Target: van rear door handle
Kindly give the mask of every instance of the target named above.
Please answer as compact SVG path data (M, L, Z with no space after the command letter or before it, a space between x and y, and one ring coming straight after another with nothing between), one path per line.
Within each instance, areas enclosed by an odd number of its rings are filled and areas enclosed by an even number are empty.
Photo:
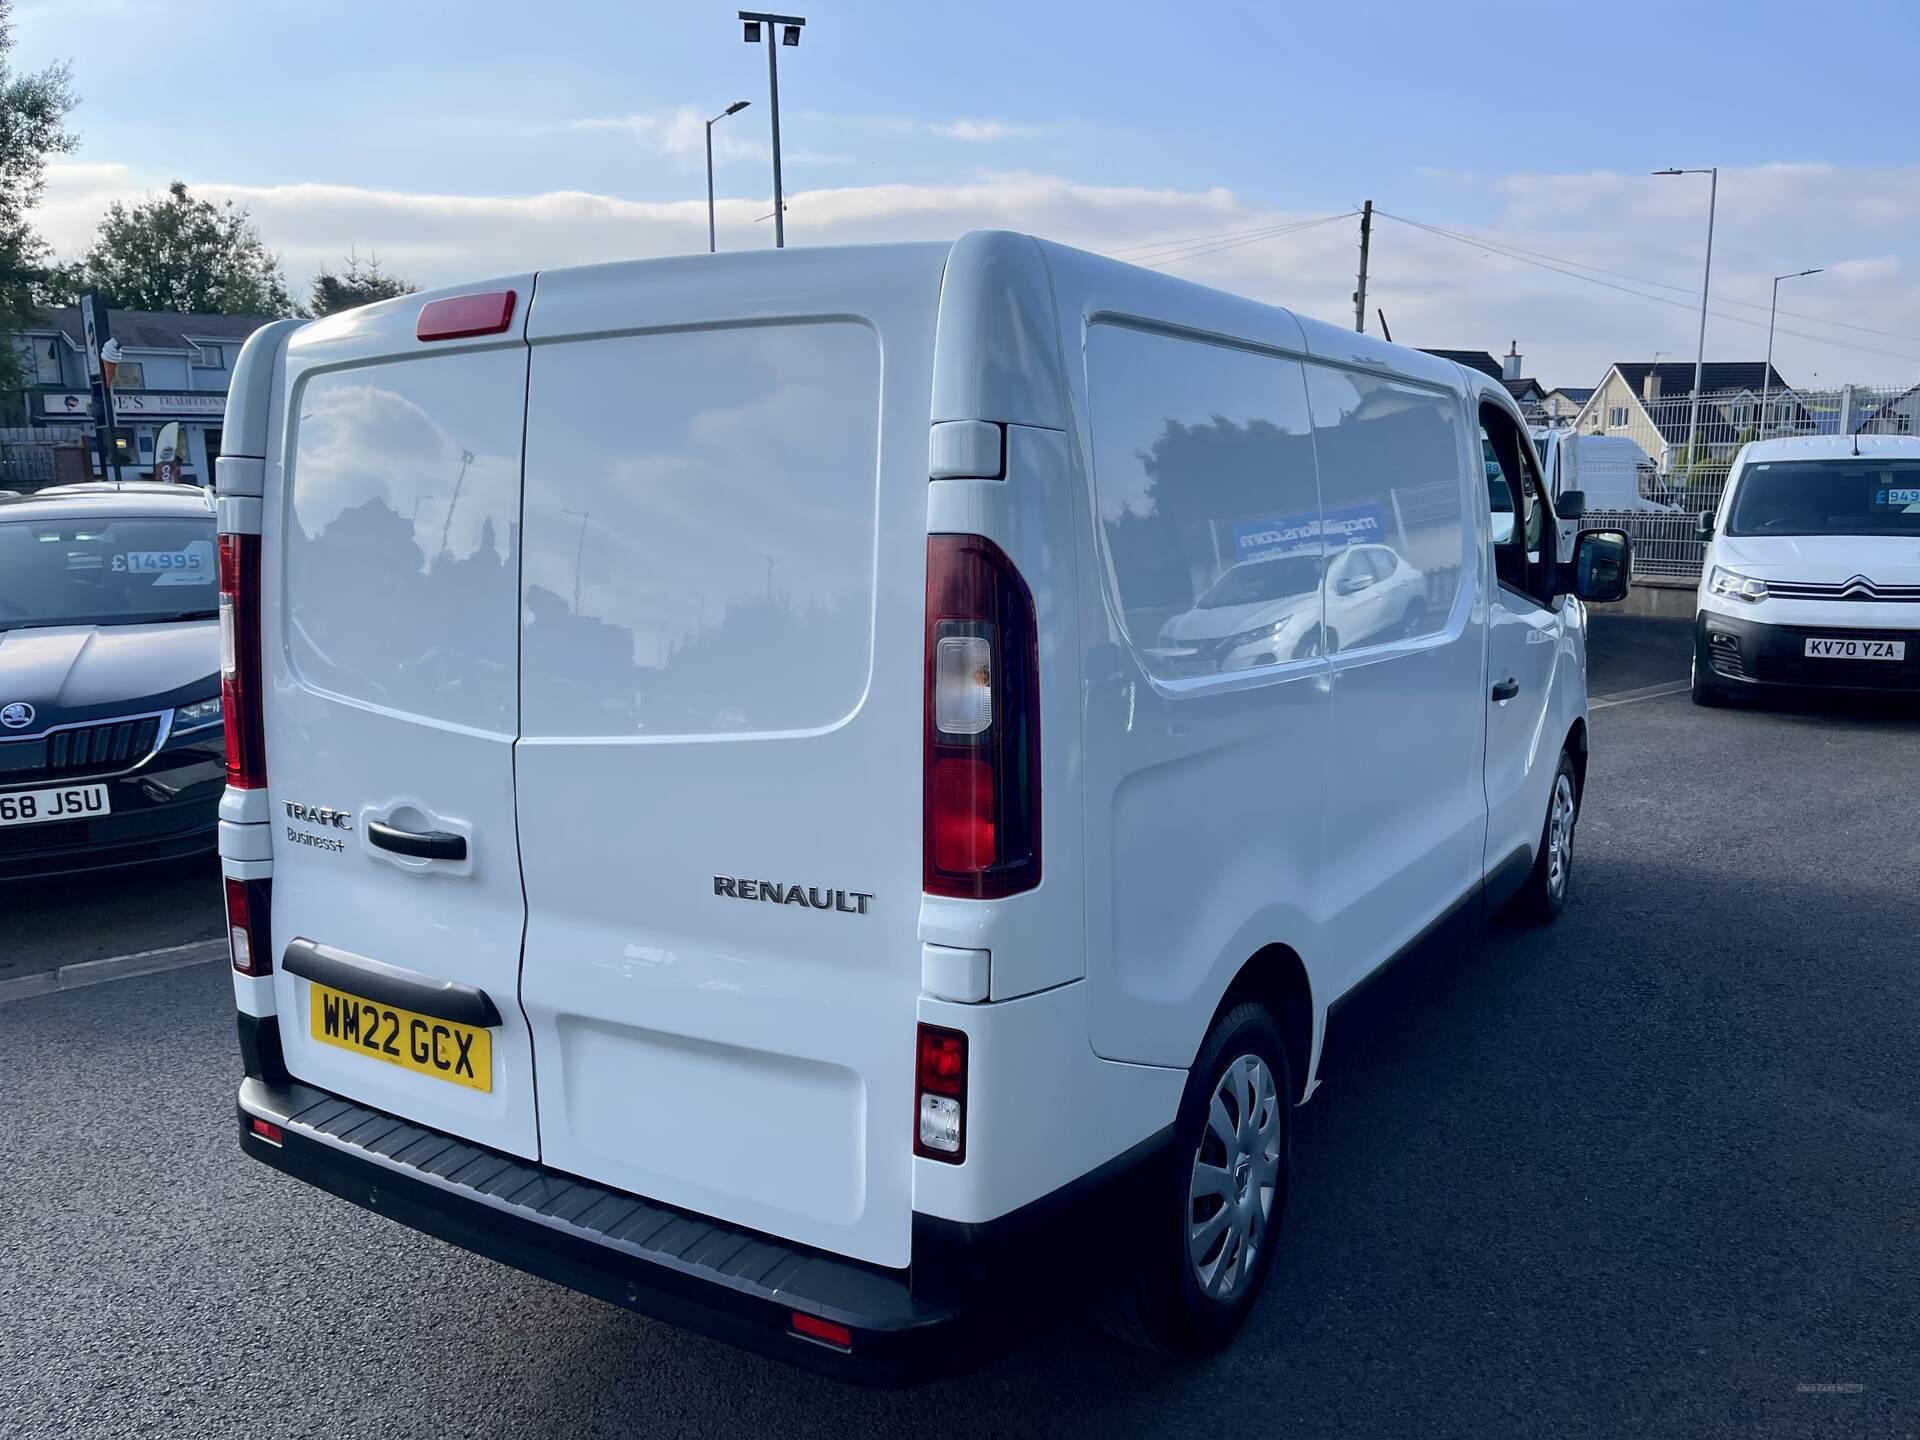
M412 858L454 861L464 861L467 857L467 842L464 836L442 831L414 832L374 821L367 826L368 838L373 845L393 853Z
M1520 688L1518 681L1511 676L1493 685L1491 692L1491 699L1496 702L1500 702L1515 698L1519 694Z

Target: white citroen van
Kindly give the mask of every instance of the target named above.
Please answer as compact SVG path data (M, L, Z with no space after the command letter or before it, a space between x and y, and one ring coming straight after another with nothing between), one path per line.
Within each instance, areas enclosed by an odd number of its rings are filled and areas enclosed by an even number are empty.
M242 1052L241 1145L264 1162L390 1218L625 1306L838 1376L899 1383L977 1363L1044 1299L1097 1295L1122 1333L1176 1351L1224 1344L1249 1309L1273 1253L1287 1190L1291 1107L1307 1099L1341 1002L1386 964L1512 901L1548 918L1565 902L1587 742L1583 605L1624 591L1627 537L1594 530L1563 554L1520 416L1499 384L1443 360L1020 234L974 233L952 243L693 257L528 274L258 332L236 371L219 477L229 776L221 834ZM1496 538L1483 437L1508 521Z
M1697 610L1691 696L1698 705L1721 705L1731 696L1784 688L1920 692L1920 436L1801 436L1749 443L1737 455L1717 511L1699 517L1706 542Z

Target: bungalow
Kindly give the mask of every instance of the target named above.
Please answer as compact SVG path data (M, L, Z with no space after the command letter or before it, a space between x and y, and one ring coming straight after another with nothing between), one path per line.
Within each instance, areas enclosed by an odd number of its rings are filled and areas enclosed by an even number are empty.
M1616 362L1587 397L1575 417L1575 429L1581 434L1625 436L1632 439L1668 474L1682 461L1692 420L1692 395L1695 367L1692 362ZM1778 371L1763 362L1713 362L1702 368L1699 434L1702 456L1730 456L1740 443L1760 433L1800 433L1804 416L1796 395ZM1769 411L1763 428L1760 413L1763 394Z

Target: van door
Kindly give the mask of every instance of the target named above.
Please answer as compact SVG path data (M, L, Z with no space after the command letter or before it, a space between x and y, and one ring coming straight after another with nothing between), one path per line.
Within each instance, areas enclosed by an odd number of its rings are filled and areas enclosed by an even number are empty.
M1329 702L1324 637L1326 561L1305 385L1299 360L1102 321L1087 326L1085 373L1093 484L1091 531L1098 559L1082 571L1106 580L1086 633L1111 635L1092 651L1086 689L1084 837L1092 1047L1105 1058L1185 1068L1225 981L1258 946L1282 936L1312 965L1319 959L1313 906L1319 884Z
M535 1033L544 1162L632 1193L885 1266L908 1264L912 1214L913 1061L920 968L922 666L932 348L945 246L621 264L544 276L531 324L518 808L528 913L522 996Z
M1478 531L1468 507L1482 487L1471 469L1458 392L1311 361L1306 367L1321 498L1330 519L1328 543L1345 545L1328 565L1336 580L1327 598L1332 690L1330 729L1324 759L1329 781L1319 902L1328 920L1325 993L1335 999L1391 957L1475 888L1485 832L1485 800L1478 772L1484 737L1484 611L1475 602L1480 568L1473 562Z
M537 1154L531 1044L517 1000L523 906L514 815L521 440L527 361L518 312L505 336L427 345L414 339L417 300L305 326L288 342L284 476L266 488L262 593L268 781L272 806L274 983L286 1061L293 1076L389 1113L528 1158ZM442 858L401 853L437 834ZM532 277L500 282L526 304Z
M1498 903L1523 877L1544 831L1549 791L1564 736L1549 724L1564 624L1559 608L1546 593L1543 546L1555 543L1541 499L1543 491L1530 446L1515 421L1498 405L1483 402L1479 410L1481 446L1486 462L1488 502L1494 523L1495 584L1489 618L1485 779L1488 819L1484 866L1490 878L1490 903Z

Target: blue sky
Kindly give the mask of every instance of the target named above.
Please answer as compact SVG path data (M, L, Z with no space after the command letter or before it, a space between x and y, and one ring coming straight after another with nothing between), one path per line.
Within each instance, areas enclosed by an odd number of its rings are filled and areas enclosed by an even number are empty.
M1765 344L1764 309L1771 274L1821 264L1830 273L1794 283L1777 355L1794 381L1913 381L1920 367L1920 149L1911 115L1920 5L1858 4L1833 23L1803 4L1174 5L1112 8L989 1L965 7L815 3L802 45L780 52L790 244L919 237L999 224L1164 261L1173 271L1335 319L1347 310L1355 236L1348 221L1169 262L1149 245L1336 214L1371 196L1383 210L1634 277L1633 286L1679 301L1698 283L1706 182L1647 177L1670 164L1724 166L1715 289L1729 318L1710 327L1709 358L1757 358ZM544 6L340 0L17 0L17 58L74 61L84 149L54 174L42 227L64 253L79 249L108 199L156 190L173 177L247 203L296 282L351 245L428 284L498 271L701 248L705 222L699 119L742 97L754 104L716 129L724 245L770 244L765 50L741 44L734 5L551 0ZM1503 351L1514 338L1548 383L1592 383L1607 360L1692 354L1692 321L1683 304L1654 304L1383 219L1377 232L1374 295L1400 340Z

